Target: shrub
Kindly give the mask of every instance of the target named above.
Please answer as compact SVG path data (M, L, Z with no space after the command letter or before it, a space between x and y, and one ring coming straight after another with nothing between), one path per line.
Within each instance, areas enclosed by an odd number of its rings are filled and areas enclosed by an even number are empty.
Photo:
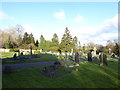
M68 60L72 60L73 58L73 56L69 55L68 58Z
M10 49L10 52L19 52L19 49Z
M34 51L35 54L39 54L41 52L39 51Z

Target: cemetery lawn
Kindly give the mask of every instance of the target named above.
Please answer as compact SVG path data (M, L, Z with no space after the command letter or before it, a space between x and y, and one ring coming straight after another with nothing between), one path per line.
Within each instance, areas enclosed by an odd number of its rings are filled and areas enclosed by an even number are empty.
M5 60L3 60L5 62L5 64L17 64L17 63L33 63L33 62L45 62L45 61L55 61L59 59L55 55L52 55L52 54L37 54L38 57L37 58L23 59L24 61L22 61L22 59L21 60L14 60L13 58L12 60L7 59L7 58L13 57L13 56L15 52L0 52L1 58L5 59ZM30 57L30 55L25 55L20 57ZM5 59L6 58L6 59ZM4 63L3 64L4 64Z
M3 80L2 83L3 87L1 88L118 88L119 86L120 80L118 80L118 62L114 62L108 61L108 66L100 66L98 63L100 62L93 62L81 61L80 64L80 66L76 66L72 68L65 68L66 70L70 70L76 68L79 70L70 74L66 74L55 78L50 78L43 75L42 75L39 70L43 67L39 67L23 68L18 68L18 70L21 69L33 69L33 71L26 71L18 72L6 75L4 73L2 80ZM62 69L62 70L58 72L61 72L65 69Z
M16 53L14 52L0 52L0 57L3 58L7 58L14 57L12 56Z

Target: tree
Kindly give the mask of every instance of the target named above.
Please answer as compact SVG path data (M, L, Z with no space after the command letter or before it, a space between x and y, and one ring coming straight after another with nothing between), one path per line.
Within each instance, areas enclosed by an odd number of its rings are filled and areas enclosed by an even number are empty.
M88 49L92 49L97 45L93 42L89 42L87 45L87 46Z
M45 48L44 46L45 51L50 51L51 41L47 40L45 40Z
M50 48L53 52L56 52L59 48L59 40L57 35L56 32L53 36Z
M18 36L17 42L18 46L22 45L22 38L24 29L21 25L17 24L16 27L17 32Z
M30 44L31 43L35 44L35 42L32 32L29 36L30 40Z
M10 37L9 35L9 39L5 44L5 48L13 48L12 41L11 43Z
M114 45L112 52L113 50L113 54L114 53L118 56L120 56L119 50L120 50L119 46L120 48L120 45L117 43L115 43L115 47Z
M78 50L78 38L75 36L73 39L73 46L74 44L73 48L75 52L77 48Z
M38 40L36 40L35 45L36 46L38 47L39 43Z
M60 49L61 49L65 52L71 52L72 47L73 49L72 37L70 33L70 32L66 26L65 32L61 41L60 45Z
M107 49L111 48L112 49L114 45L114 43L110 40L108 40L106 46Z
M25 44L30 44L31 41L28 33L26 31L24 34L22 43Z
M1 29L0 33L1 39L0 41L1 45L0 47L5 47L5 44L8 43L9 38L10 40L10 41L13 45L14 47L18 47L20 44L22 40L22 30L23 32L22 26L18 25L15 26L6 28L2 29ZM19 38L20 38L20 39L19 40Z
M41 35L40 40L39 47L38 45L39 49L43 49L44 52L45 48L46 42L44 37L42 36L44 35Z

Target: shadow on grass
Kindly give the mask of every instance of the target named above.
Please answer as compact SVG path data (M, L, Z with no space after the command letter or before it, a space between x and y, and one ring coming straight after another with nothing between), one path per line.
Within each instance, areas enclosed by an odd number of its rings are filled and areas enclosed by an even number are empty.
M2 64L11 64L24 63L28 63L37 62L50 61L57 61L58 59L55 55L49 54L33 54L32 56L30 55L24 55L18 56L14 59L13 57L7 58L3 58L2 60Z
M40 72L36 71L28 71L15 73L8 75L4 75L3 78L3 88L36 88L116 88L118 87L118 83L117 74L118 76L117 70L118 72L117 67L115 62L111 62L114 63L109 65L110 66L100 66L97 64L93 62L88 62L84 63L84 62L79 64L81 65L76 67L70 68L65 68L64 66L64 69L70 70L76 68L78 69L78 71L70 74L66 74L55 78L49 78L41 74ZM38 69L39 71L39 68Z

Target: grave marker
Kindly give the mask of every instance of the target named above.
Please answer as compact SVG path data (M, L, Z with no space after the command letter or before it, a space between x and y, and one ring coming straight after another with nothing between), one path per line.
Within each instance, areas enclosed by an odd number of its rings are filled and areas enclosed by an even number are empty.
M100 61L100 65L105 66L109 65L107 63L107 57L102 51L99 57Z
M75 52L75 62L78 63L79 63L79 53L77 52Z
M32 57L32 46L30 46L30 54Z

